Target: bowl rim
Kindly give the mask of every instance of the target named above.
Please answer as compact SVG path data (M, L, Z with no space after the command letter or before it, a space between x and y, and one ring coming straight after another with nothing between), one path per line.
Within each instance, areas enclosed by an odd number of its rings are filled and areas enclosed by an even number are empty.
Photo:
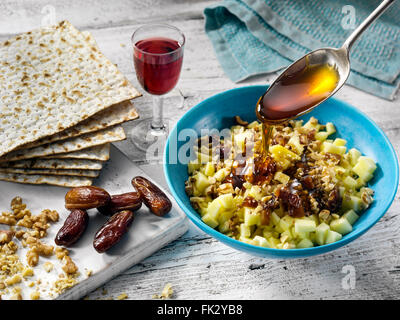
M171 193L181 208L192 222L203 231L225 244L242 251L252 252L260 255L268 256L268 255L285 258L302 257L320 254L328 252L343 246L349 243L359 237L370 229L379 221L388 210L392 204L398 189L399 181L399 164L397 155L392 144L389 139L383 131L371 118L355 107L348 103L332 97L328 99L336 103L341 103L351 110L367 120L381 135L389 148L390 152L389 156L394 160L395 170L395 186L382 212L378 215L369 223L365 226L348 234L348 237L332 243L308 248L281 249L262 247L246 243L232 238L210 227L199 218L199 214L194 212L194 208L186 206L175 191L169 175L168 165L170 141L172 137L177 135L172 135L175 131L177 132L179 124L191 115L196 110L200 108L210 100L237 91L245 91L250 89L265 88L269 85L249 85L223 91L209 97L201 101L190 109L179 119L174 127L170 132L164 150L163 163L164 175Z

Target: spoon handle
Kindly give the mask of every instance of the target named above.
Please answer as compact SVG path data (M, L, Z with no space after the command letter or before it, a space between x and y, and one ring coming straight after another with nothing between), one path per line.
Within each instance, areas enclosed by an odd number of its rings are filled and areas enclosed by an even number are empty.
M353 31L351 35L347 38L342 47L344 49L348 52L351 48L353 44L358 38L369 26L369 25L377 19L395 0L385 0L381 2L381 3L360 25Z

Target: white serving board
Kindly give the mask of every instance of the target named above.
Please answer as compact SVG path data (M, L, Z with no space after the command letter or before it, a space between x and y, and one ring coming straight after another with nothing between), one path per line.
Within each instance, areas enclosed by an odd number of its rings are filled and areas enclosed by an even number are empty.
M168 192L156 183L168 196L173 203L172 211L163 217L158 217L151 213L145 205L135 213L135 218L128 232L121 241L106 253L100 254L95 251L92 244L96 231L107 221L107 217L103 216L94 209L88 211L90 217L88 227L81 239L75 244L69 248L71 257L78 267L81 274L78 284L58 296L49 296L45 289L41 294L41 299L79 299L119 274L152 254L185 233L188 228L188 221L185 215ZM51 225L48 236L42 240L46 243L54 245L54 238L69 213L64 206L64 197L69 188L58 187L43 185L26 185L0 181L0 212L10 210L10 201L16 196L20 196L34 215L45 209L57 210L60 216L59 222ZM143 176L151 179L121 152L116 147L112 146L110 159L103 169L99 178L92 184L103 188L111 194L130 192L134 190L131 184L131 179L136 176ZM57 272L61 274L61 265L54 255L50 258L40 257L38 266L34 268L35 276L27 279L27 283L18 284L23 290L23 298L27 300L32 289L28 288L26 284L40 277L43 284L52 284L57 277ZM42 266L45 261L51 261L56 269L49 273L43 270ZM26 249L19 248L21 260L26 265ZM91 270L92 274L89 278L86 274L86 270ZM9 227L0 225L1 230ZM7 300L7 295L2 297Z

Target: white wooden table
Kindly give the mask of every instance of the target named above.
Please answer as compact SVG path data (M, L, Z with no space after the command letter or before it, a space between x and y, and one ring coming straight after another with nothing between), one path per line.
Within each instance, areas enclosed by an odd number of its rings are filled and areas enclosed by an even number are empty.
M116 297L124 292L128 294L128 299L150 299L154 293L159 293L167 282L172 283L176 299L346 299L398 299L400 294L400 201L398 193L392 206L386 214L373 228L360 238L341 249L324 255L306 259L288 260L270 260L251 256L234 250L211 238L192 225L188 233L144 261L90 294L87 298L94 299ZM216 1L196 0L80 0L71 1L57 0L22 0L14 1L6 0L0 2L0 42L17 33L40 27L41 23L53 9L57 21L67 19L80 29L92 32L101 49L139 89L134 71L130 38L133 31L142 24L152 22L165 22L175 25L185 33L187 40L182 74L176 89L167 96L165 115L172 119L171 126L190 108L202 100L218 92L243 85L268 83L275 75L258 77L239 84L232 83L224 74L215 56L212 46L204 32L203 8ZM352 104L374 119L389 137L398 153L400 149L400 100L386 101L346 85L335 97ZM161 164L156 162L150 163L145 160L144 154L137 151L129 140L115 144L133 160L138 162L147 173L162 184L166 185ZM151 99L147 94L134 101L143 119L151 114ZM355 288L348 287L344 272L349 265L354 267L356 277ZM127 132L134 124L126 124Z

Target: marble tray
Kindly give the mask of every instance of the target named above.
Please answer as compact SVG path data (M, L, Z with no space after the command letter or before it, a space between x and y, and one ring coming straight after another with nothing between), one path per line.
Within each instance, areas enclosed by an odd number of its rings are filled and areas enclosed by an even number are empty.
M40 257L39 264L34 270L36 274L18 285L22 288L23 299L28 299L32 290L27 284L40 278L44 289L41 293L41 299L79 299L130 267L136 264L185 233L188 228L188 222L185 215L168 192L158 185L169 197L174 205L171 212L162 218L152 215L144 204L141 209L136 212L135 219L129 231L120 242L106 253L100 254L95 251L92 245L94 234L107 219L94 209L88 211L90 218L88 227L83 236L76 244L69 248L71 257L78 267L81 274L78 284L59 295L47 293L46 286L50 288L61 272L61 265L54 256L50 258ZM49 186L24 185L20 184L0 181L0 211L9 210L10 200L16 196L21 196L33 214L37 214L45 208L58 210L60 217L59 223L52 224L47 237L42 242L54 245L54 237L69 213L64 207L64 197L68 189L59 187ZM116 147L112 147L110 161L105 165L99 178L94 181L93 185L104 188L111 194L123 193L133 191L130 180L135 176L141 175L150 178L120 151ZM41 266L47 261L51 261L54 265L54 270L48 273ZM26 249L22 248L19 251L22 263L26 264ZM7 299L7 295L3 295L3 299ZM90 272L90 277L86 274Z

